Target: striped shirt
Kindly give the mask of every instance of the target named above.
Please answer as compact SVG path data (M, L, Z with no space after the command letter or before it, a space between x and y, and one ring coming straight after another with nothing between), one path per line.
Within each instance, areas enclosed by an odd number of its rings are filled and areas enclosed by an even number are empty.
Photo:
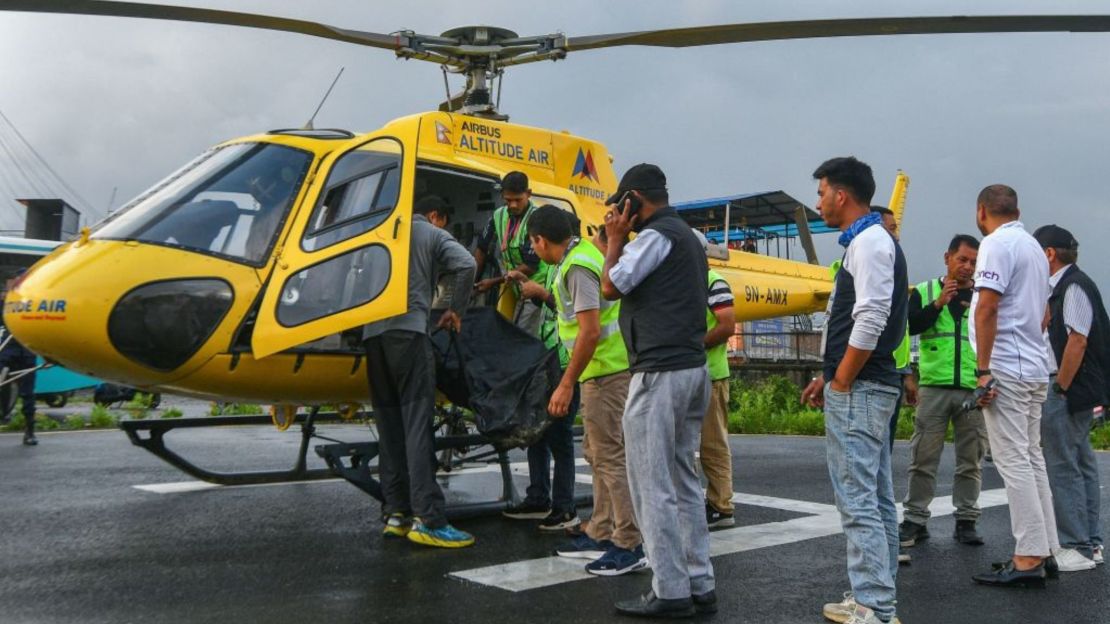
M724 280L716 280L710 285L708 293L708 308L714 312L726 308L734 306L734 298L728 283Z
M1089 299L1086 294L1078 284L1071 284L1065 292L1063 310L1064 323L1070 333L1075 332L1085 337L1089 336L1093 320L1093 308ZM1051 276L1049 280L1050 288L1054 289L1062 278L1065 272L1071 265L1064 266ZM1058 364L1055 360L1055 354L1045 331L1045 340L1049 355L1053 374L1058 370Z

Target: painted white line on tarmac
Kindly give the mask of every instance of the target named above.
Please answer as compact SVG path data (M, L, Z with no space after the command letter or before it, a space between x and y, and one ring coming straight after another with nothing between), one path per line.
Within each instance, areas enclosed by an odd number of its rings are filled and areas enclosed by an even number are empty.
M840 519L835 506L766 496L738 493L733 498L734 502L813 514L802 518L715 531L710 533L711 556L715 557L793 543L842 533ZM530 590L568 582L597 578L585 573L583 560L555 557L548 557L453 572L449 576L476 583L515 592ZM1006 504L1005 489L982 491L979 501L980 508L989 508ZM954 512L951 496L936 498L930 508L934 517L950 515Z

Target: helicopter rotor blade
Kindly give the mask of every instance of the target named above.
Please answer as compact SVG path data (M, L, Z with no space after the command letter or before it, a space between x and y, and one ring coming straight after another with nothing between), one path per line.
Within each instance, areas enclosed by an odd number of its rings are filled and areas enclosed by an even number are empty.
M635 45L669 47L683 47L791 39L922 34L1031 32L1110 32L1110 15L1029 15L1025 16L953 16L841 19L748 23L632 32L573 37L567 39L568 52L609 47Z
M98 0L0 0L0 10L45 13L74 14L170 20L245 27L290 32L336 40L371 47L396 50L407 46L407 37L403 35L392 35L345 29L309 21L212 9Z

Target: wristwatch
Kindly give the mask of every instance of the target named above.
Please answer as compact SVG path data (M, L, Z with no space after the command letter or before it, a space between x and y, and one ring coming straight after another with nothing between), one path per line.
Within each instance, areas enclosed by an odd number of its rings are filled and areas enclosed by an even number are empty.
M992 375L991 370L989 369L975 369L975 375L977 379L985 376Z

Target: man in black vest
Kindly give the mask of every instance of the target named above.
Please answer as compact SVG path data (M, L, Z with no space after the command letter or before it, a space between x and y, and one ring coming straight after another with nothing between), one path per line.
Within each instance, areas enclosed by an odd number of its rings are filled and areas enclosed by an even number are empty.
M623 422L627 469L633 507L654 574L651 591L637 599L616 603L617 611L629 615L664 618L685 617L716 611L713 570L710 562L708 528L695 459L710 393L705 347L708 264L702 246L687 224L671 209L664 174L656 165L638 164L624 174L616 194L606 202L614 207L606 216L607 247L602 279L602 295L609 300L622 299L619 320L632 374ZM626 242L631 231L638 233L634 241Z
M855 624L875 624L895 621L896 581L899 543L897 517L891 470L890 421L903 381L896 366L894 353L902 341L906 329L908 283L905 258L897 241L882 225L881 215L869 209L875 186L871 167L853 157L834 158L819 166L812 176L818 181L819 211L827 224L842 231L838 242L847 249L836 277L824 333L824 372L803 391L802 401L824 406L829 473L848 544L847 570L851 589L842 602L825 604L823 614L830 620Z
M1050 376L1050 387L1042 414L1042 443L1052 495L1060 547L1055 556L1060 572L1091 570L1103 559L1099 516L1100 498L1098 466L1089 438L1094 407L1106 405L1110 368L1107 335L1110 325L1098 287L1077 265L1078 244L1070 232L1055 225L1045 225L1033 234L1045 250L1050 266L1052 293L1049 300L1048 338L1052 364L1056 364L1056 372Z

